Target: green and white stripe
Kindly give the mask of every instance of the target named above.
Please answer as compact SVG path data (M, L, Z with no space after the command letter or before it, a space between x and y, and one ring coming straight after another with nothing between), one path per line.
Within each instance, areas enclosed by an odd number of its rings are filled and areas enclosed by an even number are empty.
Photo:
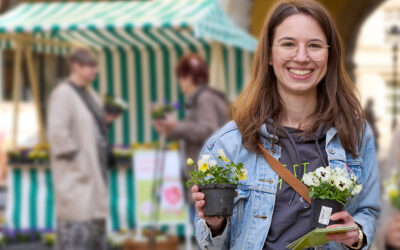
M41 167L37 168L30 168L26 166L19 168L12 168L9 173L8 178L8 195L6 213L6 229L25 230L42 230L54 228L54 199L50 173L49 169Z
M95 87L102 97L107 93L119 96L129 103L129 108L111 128L110 141L117 144L125 144L149 142L157 140L157 135L151 125L151 103L168 101L183 103L185 98L179 89L174 69L177 62L184 54L191 52L200 53L211 65L211 43L216 41L222 45L222 61L224 70L215 73L225 75L225 84L224 88L230 100L234 100L247 81L250 70L251 57L256 45L256 40L240 29L229 19L215 0L154 0L156 1L82 2L33 3L22 4L0 17L0 34L30 33L32 37L85 45L93 49L99 57L99 78L96 82ZM35 52L65 55L71 51L66 47L33 43L32 47ZM14 48L15 44L8 39L0 40L0 47L8 49ZM183 104L178 113L181 119L184 115Z
M42 167L34 167L24 166L19 168L15 167L11 168L8 177L8 193L6 213L6 228L12 230L36 230L55 229L55 224L54 197L50 169ZM133 170L130 168L123 168L119 168L110 170L109 180L110 190L110 230L131 229L135 227L134 214L135 205L134 202L134 185Z
M6 228L9 230L54 230L56 225L55 222L54 197L50 169L43 167L34 167L24 166L19 168L15 167L11 168L9 173L7 182L8 186L8 193L6 213ZM120 167L109 170L110 216L108 222L108 231L118 231L122 229L131 229L135 228L135 214L134 183L133 168ZM172 226L162 225L161 229L184 237L185 227L182 223L182 225Z

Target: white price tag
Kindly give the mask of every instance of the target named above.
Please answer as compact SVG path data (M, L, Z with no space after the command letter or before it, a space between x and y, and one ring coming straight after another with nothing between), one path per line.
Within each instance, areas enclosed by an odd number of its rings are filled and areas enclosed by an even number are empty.
M319 218L318 223L325 225L329 225L330 218L332 213L332 208L324 206L322 206Z

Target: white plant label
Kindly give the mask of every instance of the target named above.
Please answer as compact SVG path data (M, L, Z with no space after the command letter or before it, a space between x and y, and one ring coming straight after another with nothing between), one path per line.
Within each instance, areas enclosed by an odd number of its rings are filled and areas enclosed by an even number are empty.
M329 225L330 218L332 213L332 208L324 206L322 206L319 218L318 223L325 225Z

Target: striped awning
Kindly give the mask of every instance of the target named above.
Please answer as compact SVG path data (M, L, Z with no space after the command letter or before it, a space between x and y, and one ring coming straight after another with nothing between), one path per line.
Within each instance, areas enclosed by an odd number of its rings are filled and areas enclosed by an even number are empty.
M247 33L238 28L226 15L216 0L157 0L152 1L129 2L125 1L111 2L72 2L42 3L25 3L18 6L0 17L0 33L28 33L35 37L43 37L55 40L73 42L89 45L93 47L127 47L138 44L138 40L151 39L155 30L166 30L167 35L177 35L183 30L190 30L194 37L209 40L213 40L242 49L254 51L257 41Z
M92 48L99 57L99 76L93 85L101 96L107 94L120 97L129 104L129 108L123 114L111 127L109 135L111 143L126 144L156 141L158 136L151 123L151 104L167 102L173 103L178 102L182 105L178 113L181 119L184 115L184 96L179 89L178 79L175 74L175 65L182 56L190 52L200 54L211 67L212 58L219 57L220 68L215 73L224 76L223 80L209 83L223 85L229 101L235 99L249 78L252 57L257 41L247 33L236 26L222 9L216 0L153 0L155 1L83 2L31 3L21 4L0 17L0 48L13 49L16 45L11 36L23 34L38 39L31 41L33 52L60 55L67 55L70 51L70 47L65 47L55 42L64 42L78 44ZM44 41L53 41L56 43L48 43Z

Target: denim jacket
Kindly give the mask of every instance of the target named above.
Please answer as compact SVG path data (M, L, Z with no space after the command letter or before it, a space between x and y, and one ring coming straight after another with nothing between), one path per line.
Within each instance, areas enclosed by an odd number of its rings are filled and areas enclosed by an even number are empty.
M218 149L222 148L229 159L235 162L242 162L248 171L247 178L237 189L238 194L234 201L234 211L232 217L228 218L226 227L220 236L212 237L210 230L205 221L196 216L195 226L197 241L202 249L216 249L249 250L262 249L270 227L273 214L279 176L272 170L262 155L258 155L242 146L242 138L236 124L232 121L219 130L207 141L200 154L208 154L220 164L224 164L218 158ZM363 187L362 191L358 194L344 207L352 216L355 222L361 226L367 242L362 249L367 249L373 241L375 230L375 224L380 211L380 195L379 172L375 153L374 140L371 128L367 124L358 157L354 157L342 147L335 128L329 129L326 133L326 152L328 156L329 164L332 168L341 168L358 176L358 181ZM262 145L276 158L280 158L281 148L277 145L272 146L271 141L278 139L267 132L265 124L259 130ZM331 242L321 247L324 249L347 249L342 243Z

